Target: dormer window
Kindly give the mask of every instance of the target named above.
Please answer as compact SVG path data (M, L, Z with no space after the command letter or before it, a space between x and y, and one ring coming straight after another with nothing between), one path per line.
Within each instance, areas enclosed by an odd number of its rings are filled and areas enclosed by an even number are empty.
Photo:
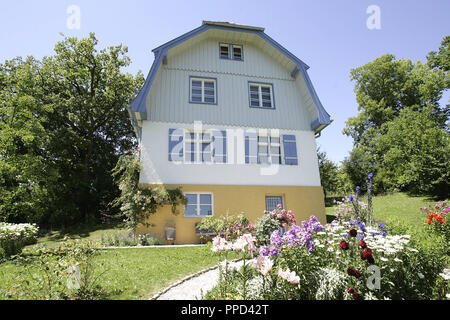
M219 47L220 49L220 58L223 59L235 60L239 61L243 61L243 46L241 45L234 44L220 43Z

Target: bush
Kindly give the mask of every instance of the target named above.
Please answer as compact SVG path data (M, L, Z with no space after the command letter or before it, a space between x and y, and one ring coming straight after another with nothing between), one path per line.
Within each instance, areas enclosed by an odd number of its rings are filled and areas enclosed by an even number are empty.
M140 245L145 246L155 245L159 245L161 244L159 240L159 239L156 238L149 234L140 234L138 237L138 241Z
M16 256L15 263L20 264L26 271L19 274L16 278L12 287L8 291L8 296L13 299L53 300L68 299L78 300L83 299L89 300L106 298L107 294L98 283L98 281L105 271L100 272L97 264L94 260L94 257L99 254L98 248L91 242L81 241L66 241L57 248L51 249L44 247L39 247L29 254L25 256Z
M33 244L37 242L38 227L33 224L28 224L24 223L22 224L0 223L0 258L4 257L7 258L13 255L20 253L23 248L27 245Z
M266 245L269 243L272 232L276 230L284 230L296 222L295 217L291 210L287 211L279 204L278 207L271 211L264 211L264 215L256 221L255 225L256 227L256 233L255 233L258 245Z
M125 246L136 246L138 243L135 237L133 232L129 231L124 232L122 231L115 231L117 232L112 232L106 233L101 235L101 241L102 245L107 246L118 246L116 247Z

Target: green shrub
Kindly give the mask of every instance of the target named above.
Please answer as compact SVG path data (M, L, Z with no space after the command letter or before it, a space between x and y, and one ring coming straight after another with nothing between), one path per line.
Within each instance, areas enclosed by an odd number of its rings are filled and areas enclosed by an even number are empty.
M38 227L33 224L29 224L25 223L21 224L4 223L0 223L0 258L8 258L13 255L20 253L23 248L27 245L33 244L37 242Z
M99 280L102 276L104 272L100 272L98 266L94 261L94 257L99 253L98 248L92 242L78 241L67 241L61 244L58 248L50 249L43 247L39 247L29 254L25 256L16 256L14 262L21 266L25 271L16 276L13 286L8 290L8 296L13 299L52 300L65 299L84 300L103 299L107 294L99 284Z
M142 246L159 245L161 244L159 239L152 236L153 235L147 234L142 234L138 236L138 241Z

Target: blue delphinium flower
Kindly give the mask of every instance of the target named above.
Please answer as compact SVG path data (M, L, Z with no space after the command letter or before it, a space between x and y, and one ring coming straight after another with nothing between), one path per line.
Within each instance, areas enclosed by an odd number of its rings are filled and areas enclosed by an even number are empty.
M349 197L349 201L352 202L353 202L354 197L352 196L354 195L350 195Z
M381 233L384 238L387 234L387 231L385 230L384 229Z
M369 173L368 178L371 179L373 178L373 173Z
M378 225L380 230L383 230L385 227L385 223L379 223L379 225Z
M359 228L360 226L361 232L362 230L365 234L366 230L365 225L359 220L357 221Z
M350 220L349 223L350 226L355 226L355 224L353 220Z

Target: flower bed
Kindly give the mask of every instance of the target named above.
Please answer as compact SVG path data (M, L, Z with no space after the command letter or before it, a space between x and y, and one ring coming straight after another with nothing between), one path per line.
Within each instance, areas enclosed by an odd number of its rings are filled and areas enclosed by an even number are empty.
M356 196L343 199L336 212L336 220L324 226L313 216L297 225L293 213L279 207L272 212L268 212L255 224L256 230L251 233L238 235L235 241L218 236L213 239L213 251L226 257L228 251L238 251L244 263L242 268L238 270L225 268L219 280L219 285L205 296L210 299L317 299L369 300L378 299L428 299L448 297L448 269L444 269L445 259L439 251L421 251L412 237L404 232L394 233L387 223L372 218L371 196L366 204L358 200L359 187ZM440 227L445 225L444 219L437 219L435 212L432 217ZM440 211L439 216L444 217L448 210L441 206L435 210ZM371 187L371 178L369 174L368 186ZM289 217L289 221L281 221L284 217Z
M8 257L15 254L20 253L23 247L30 244L36 243L37 240L38 228L35 224L29 224L25 223L21 224L4 223L0 223L0 258L4 257Z

